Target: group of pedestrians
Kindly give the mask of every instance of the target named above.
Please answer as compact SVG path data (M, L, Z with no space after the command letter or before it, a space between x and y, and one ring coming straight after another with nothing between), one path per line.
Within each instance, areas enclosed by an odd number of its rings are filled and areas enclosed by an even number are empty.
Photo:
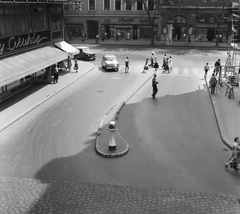
M162 67L163 69L163 73L168 72L166 73L170 73L171 70L172 72L172 58L170 55L169 57L165 54L164 54Z
M210 93L213 94L215 93L217 84L218 80L217 82L217 77L218 75L220 80L221 76L221 60L219 59L215 62L214 67L214 69L209 82ZM205 67L204 65L204 77L206 80L207 76L207 75L210 69L209 63L206 63Z

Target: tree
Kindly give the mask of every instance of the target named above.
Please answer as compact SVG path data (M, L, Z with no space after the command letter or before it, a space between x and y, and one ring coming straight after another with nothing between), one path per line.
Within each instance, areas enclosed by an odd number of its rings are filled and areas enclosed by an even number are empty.
M84 2L84 0L66 0L66 2L64 4L64 10L67 11L74 11L79 14L83 13L82 12L82 6Z
M224 3L222 7L218 7L216 2L215 13L215 15L214 15L216 22L217 26L216 39L216 46L220 45L219 44L220 28L222 21L223 23L224 17L224 13L226 9L226 8L231 7L231 5L233 1L234 0L223 0L223 4Z
M172 5L174 4L172 0L122 0L122 3L127 5L125 6L131 6L137 2L140 3L142 3L143 7L143 11L146 15L148 20L151 27L151 43L153 46L154 42L154 25L156 18L160 15L164 13L166 13L166 6L168 5Z

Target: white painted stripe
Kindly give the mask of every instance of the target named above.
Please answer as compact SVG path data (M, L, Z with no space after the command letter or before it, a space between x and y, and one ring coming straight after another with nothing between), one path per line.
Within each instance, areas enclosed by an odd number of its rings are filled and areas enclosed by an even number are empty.
M193 72L192 70L193 74L194 75L195 75L199 73L200 73L200 69L196 68L193 68ZM204 71L201 72L204 73Z
M174 67L171 73L174 74L178 74L179 68L178 67Z
M183 69L183 73L181 74L186 75L190 74L188 73L189 71L189 69L185 67Z

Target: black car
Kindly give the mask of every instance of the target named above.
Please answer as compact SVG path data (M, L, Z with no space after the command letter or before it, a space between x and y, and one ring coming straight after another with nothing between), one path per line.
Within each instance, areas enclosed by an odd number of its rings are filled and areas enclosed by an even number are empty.
M81 46L82 47L75 47L79 50L79 54L75 55L75 58L79 59L88 60L94 60L96 59L96 55L95 53L91 51L89 47L85 47Z

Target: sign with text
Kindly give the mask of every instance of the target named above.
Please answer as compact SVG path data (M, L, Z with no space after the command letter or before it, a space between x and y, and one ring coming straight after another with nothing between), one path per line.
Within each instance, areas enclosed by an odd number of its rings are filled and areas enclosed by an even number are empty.
M40 32L37 32L20 35L12 36L10 37L0 38L0 57L4 55L19 51L19 50L23 50L27 48L36 47L39 45L50 41L50 31L44 31Z

